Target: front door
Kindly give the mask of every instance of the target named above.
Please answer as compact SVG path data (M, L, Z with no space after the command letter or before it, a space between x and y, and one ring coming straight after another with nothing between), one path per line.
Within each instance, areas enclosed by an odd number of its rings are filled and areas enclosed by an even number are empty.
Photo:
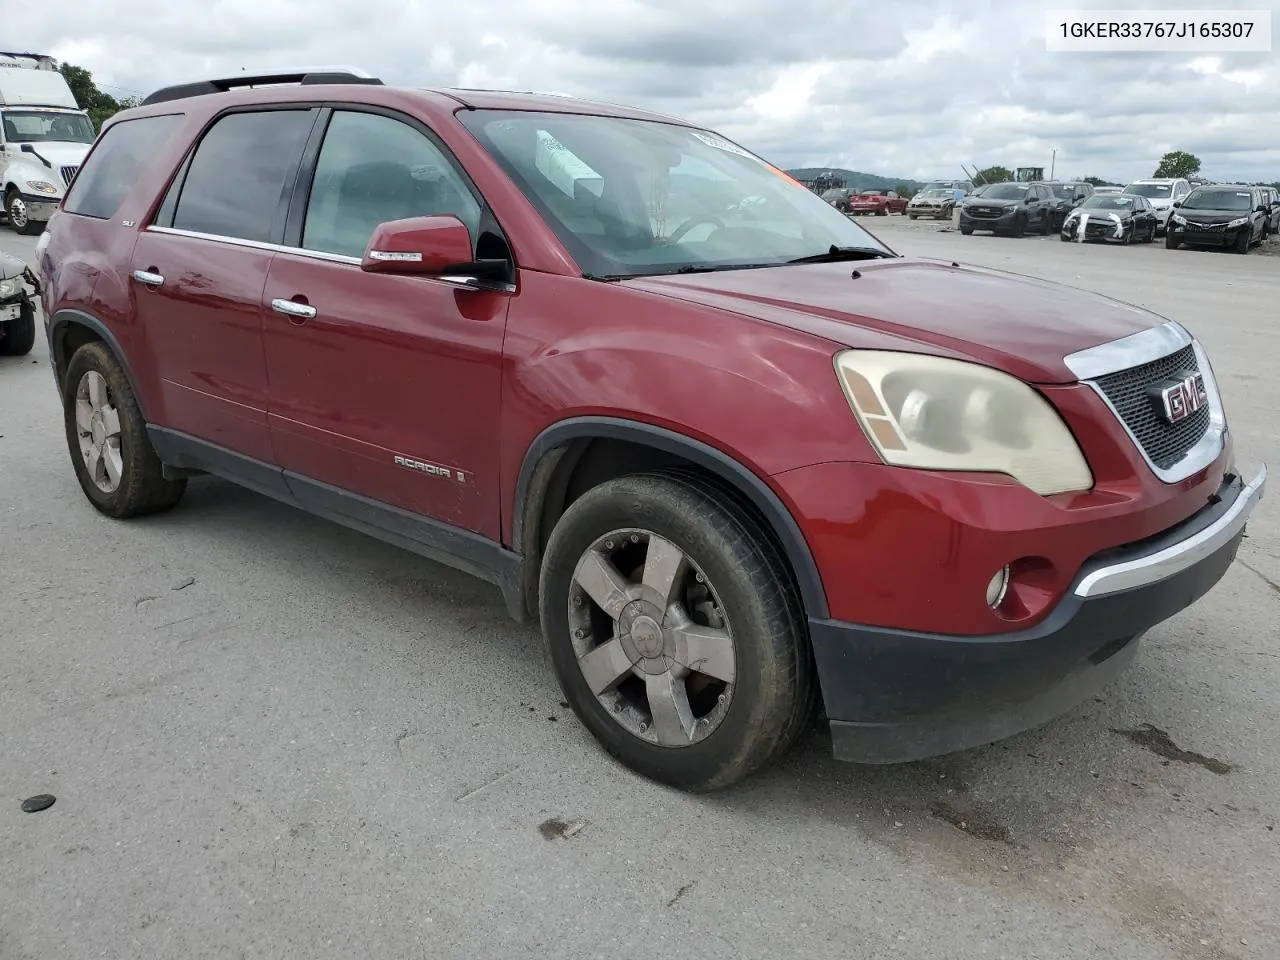
M130 276L142 338L151 352L160 387L159 424L265 462L273 459L266 419L267 373L262 341L262 295L272 255L266 246L283 226L283 201L314 119L314 110L295 109L229 113L216 121L200 141L188 164L173 184L152 225L141 232L134 248Z
M279 463L292 473L495 539L499 537L498 436L502 345L509 294L462 289L431 278L364 273L358 264L373 230L382 222L424 215L454 214L470 227L474 244L482 219L482 204L442 146L416 120L342 108L333 112L316 157L311 190L298 190L306 205L295 252L275 254L262 298L266 320L264 344L270 383L268 422Z

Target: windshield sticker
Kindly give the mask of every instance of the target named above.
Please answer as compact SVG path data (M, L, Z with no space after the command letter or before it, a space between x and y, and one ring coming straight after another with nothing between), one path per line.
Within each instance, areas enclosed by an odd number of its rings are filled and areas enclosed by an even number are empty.
M703 143L714 148L759 162L757 158L745 150L722 138L696 131L691 131L693 136Z
M575 187L580 182L597 197L603 193L603 178L547 131L539 129L535 160L535 166L550 182L570 198L575 197Z

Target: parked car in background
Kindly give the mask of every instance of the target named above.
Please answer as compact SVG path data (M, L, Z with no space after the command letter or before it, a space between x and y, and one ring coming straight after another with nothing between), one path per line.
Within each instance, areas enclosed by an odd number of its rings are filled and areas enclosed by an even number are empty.
M942 180L926 182L921 188L921 192L927 190L940 189L945 190L951 194L954 201L957 205L975 189L972 180Z
M538 622L565 701L606 752L642 775L692 791L725 787L784 754L822 708L837 758L878 764L915 760L1006 738L1094 696L1132 663L1143 635L1208 592L1231 567L1267 474L1243 476L1206 349L1185 327L1132 305L1004 271L901 256L772 165L715 132L641 110L550 95L390 87L365 74L242 74L161 90L109 120L37 246L49 355L73 472L91 509L117 521L176 508L191 477L207 472L491 581L515 620ZM477 677L501 676L507 701L544 688L517 636L484 649ZM684 216L654 217L675 167L707 173L686 178ZM493 683L457 693L491 709ZM99 523L88 536L107 551L120 535ZM511 748L498 727L486 754Z
M1280 234L1280 190L1272 186L1259 187L1268 210L1264 224L1264 236Z
M959 223L960 232L967 236L978 230L1021 237L1029 231L1047 235L1053 231L1055 213L1051 193L1045 184L1037 182L1014 182L1010 181L991 185L980 196L968 198L961 208Z
M821 198L837 209L846 214L852 211L850 209L851 198L854 192L848 188L841 187L827 189L821 193Z
M1159 233L1164 233L1175 203L1185 198L1192 188L1188 180L1184 178L1153 178L1134 181L1127 185L1123 192L1148 198L1159 219Z
M870 214L884 216L890 213L903 213L907 210L908 201L891 190L880 190L872 189L860 191L850 202L850 209L853 214L858 215Z
M929 187L922 190L913 197L907 205L906 211L909 218L928 217L936 219L951 219L956 205L955 191L944 187Z
M1062 181L1045 181L1046 185L1049 189L1052 195L1051 203L1054 208L1054 228L1061 228L1068 214L1093 193L1093 188L1088 182Z
M1119 194L1123 192L1124 188L1120 186L1105 185L1101 186L1093 186L1093 194Z
M35 303L27 288L28 284L35 285L35 277L24 261L0 251L0 356L26 356L34 346L36 329L36 314Z
M1102 241L1128 244L1134 242L1152 242L1155 238L1158 222L1155 212L1145 197L1121 194L1095 194L1086 199L1066 217L1060 231L1062 241Z
M1250 185L1213 184L1194 188L1182 201L1176 201L1166 237L1166 246L1171 250L1183 245L1208 246L1229 248L1240 254L1247 254L1251 246L1261 243L1264 236L1264 226L1270 213L1260 189Z

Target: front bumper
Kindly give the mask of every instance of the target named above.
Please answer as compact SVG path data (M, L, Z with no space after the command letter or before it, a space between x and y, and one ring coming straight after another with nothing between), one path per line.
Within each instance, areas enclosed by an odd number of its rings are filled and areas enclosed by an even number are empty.
M37 222L47 222L58 208L61 202L61 197L52 197L40 194L21 193L20 195L26 207L28 219Z
M1182 523L1152 538L1100 553L1087 562L1050 615L1030 629L988 636L960 636L909 632L826 620L810 620L809 629L837 760L883 764L917 760L993 742L1047 722L1105 686L1131 663L1142 634L1195 602L1218 582L1233 562L1251 512L1264 495L1267 472L1264 465L1252 482L1228 473L1213 502Z
M1217 230L1209 229L1200 229L1171 222L1168 232L1176 241L1189 245L1223 247L1231 247L1238 243L1241 234L1252 235L1252 227L1249 223L1241 227Z
M1013 229L1019 217L1019 211L1012 208L997 217L974 216L967 211L962 209L960 217L960 226L969 227L975 230L989 230L998 232Z
M1121 242L1133 232L1135 223L1131 220L1114 221L1109 218L1100 218L1096 220L1091 219L1085 226L1084 242ZM1079 241L1081 222L1078 220L1074 222L1064 222L1059 234L1063 239Z
M923 205L921 206L907 206L907 214L919 217L932 217L938 219L949 217L954 205Z

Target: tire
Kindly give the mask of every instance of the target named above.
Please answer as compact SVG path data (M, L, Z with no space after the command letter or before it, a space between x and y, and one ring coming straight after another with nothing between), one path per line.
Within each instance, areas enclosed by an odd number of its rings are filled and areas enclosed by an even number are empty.
M909 213L907 215L909 220L913 221L917 219L917 215Z
M621 477L591 489L571 505L554 528L545 553L539 588L540 619L557 678L575 714L609 754L644 777L692 792L707 792L736 783L788 750L814 710L815 688L801 605L784 561L752 517L700 479L671 472ZM641 593L636 581L654 552L681 559L676 590L665 590L657 603L625 597ZM685 650L671 622L690 617L706 632L718 629L714 611L724 611L720 643ZM588 570L601 570L601 558L607 558L608 580L617 589L578 589ZM674 702L663 695L673 690L681 709L664 715L672 720L654 723L653 703ZM686 671L685 661L716 667L713 672ZM590 683L579 657L595 656ZM604 598L610 613L588 596ZM662 613L667 596L676 601ZM652 675L641 681L645 663Z
M1172 234L1166 234L1165 239L1165 245L1167 249L1175 250L1179 248L1180 243ZM1153 238L1155 232L1153 227Z
M1041 236L1047 236L1052 232L1054 224L1053 218L1047 215L1043 219L1041 227Z
M120 519L166 511L177 504L186 490L186 479L168 480L163 476L162 465L146 433L146 425L127 377L108 348L100 342L91 342L78 349L69 362L63 391L65 432L76 476L89 502L102 514ZM80 424L84 422L88 435L82 448ZM94 447L99 455L91 458L87 450Z
M1251 231L1246 230L1242 230L1238 239L1233 248L1234 252L1238 254L1245 255L1249 254L1249 249L1251 245Z
M961 234L967 236L972 235L974 227L966 226L961 225L959 228Z
M32 221L27 217L25 203L20 196L17 190L10 190L5 197L5 212L10 228L20 235L36 235L42 232L44 228L42 223Z
M22 306L19 319L0 324L0 356L25 356L30 353L35 343L36 327L34 305L26 301Z

